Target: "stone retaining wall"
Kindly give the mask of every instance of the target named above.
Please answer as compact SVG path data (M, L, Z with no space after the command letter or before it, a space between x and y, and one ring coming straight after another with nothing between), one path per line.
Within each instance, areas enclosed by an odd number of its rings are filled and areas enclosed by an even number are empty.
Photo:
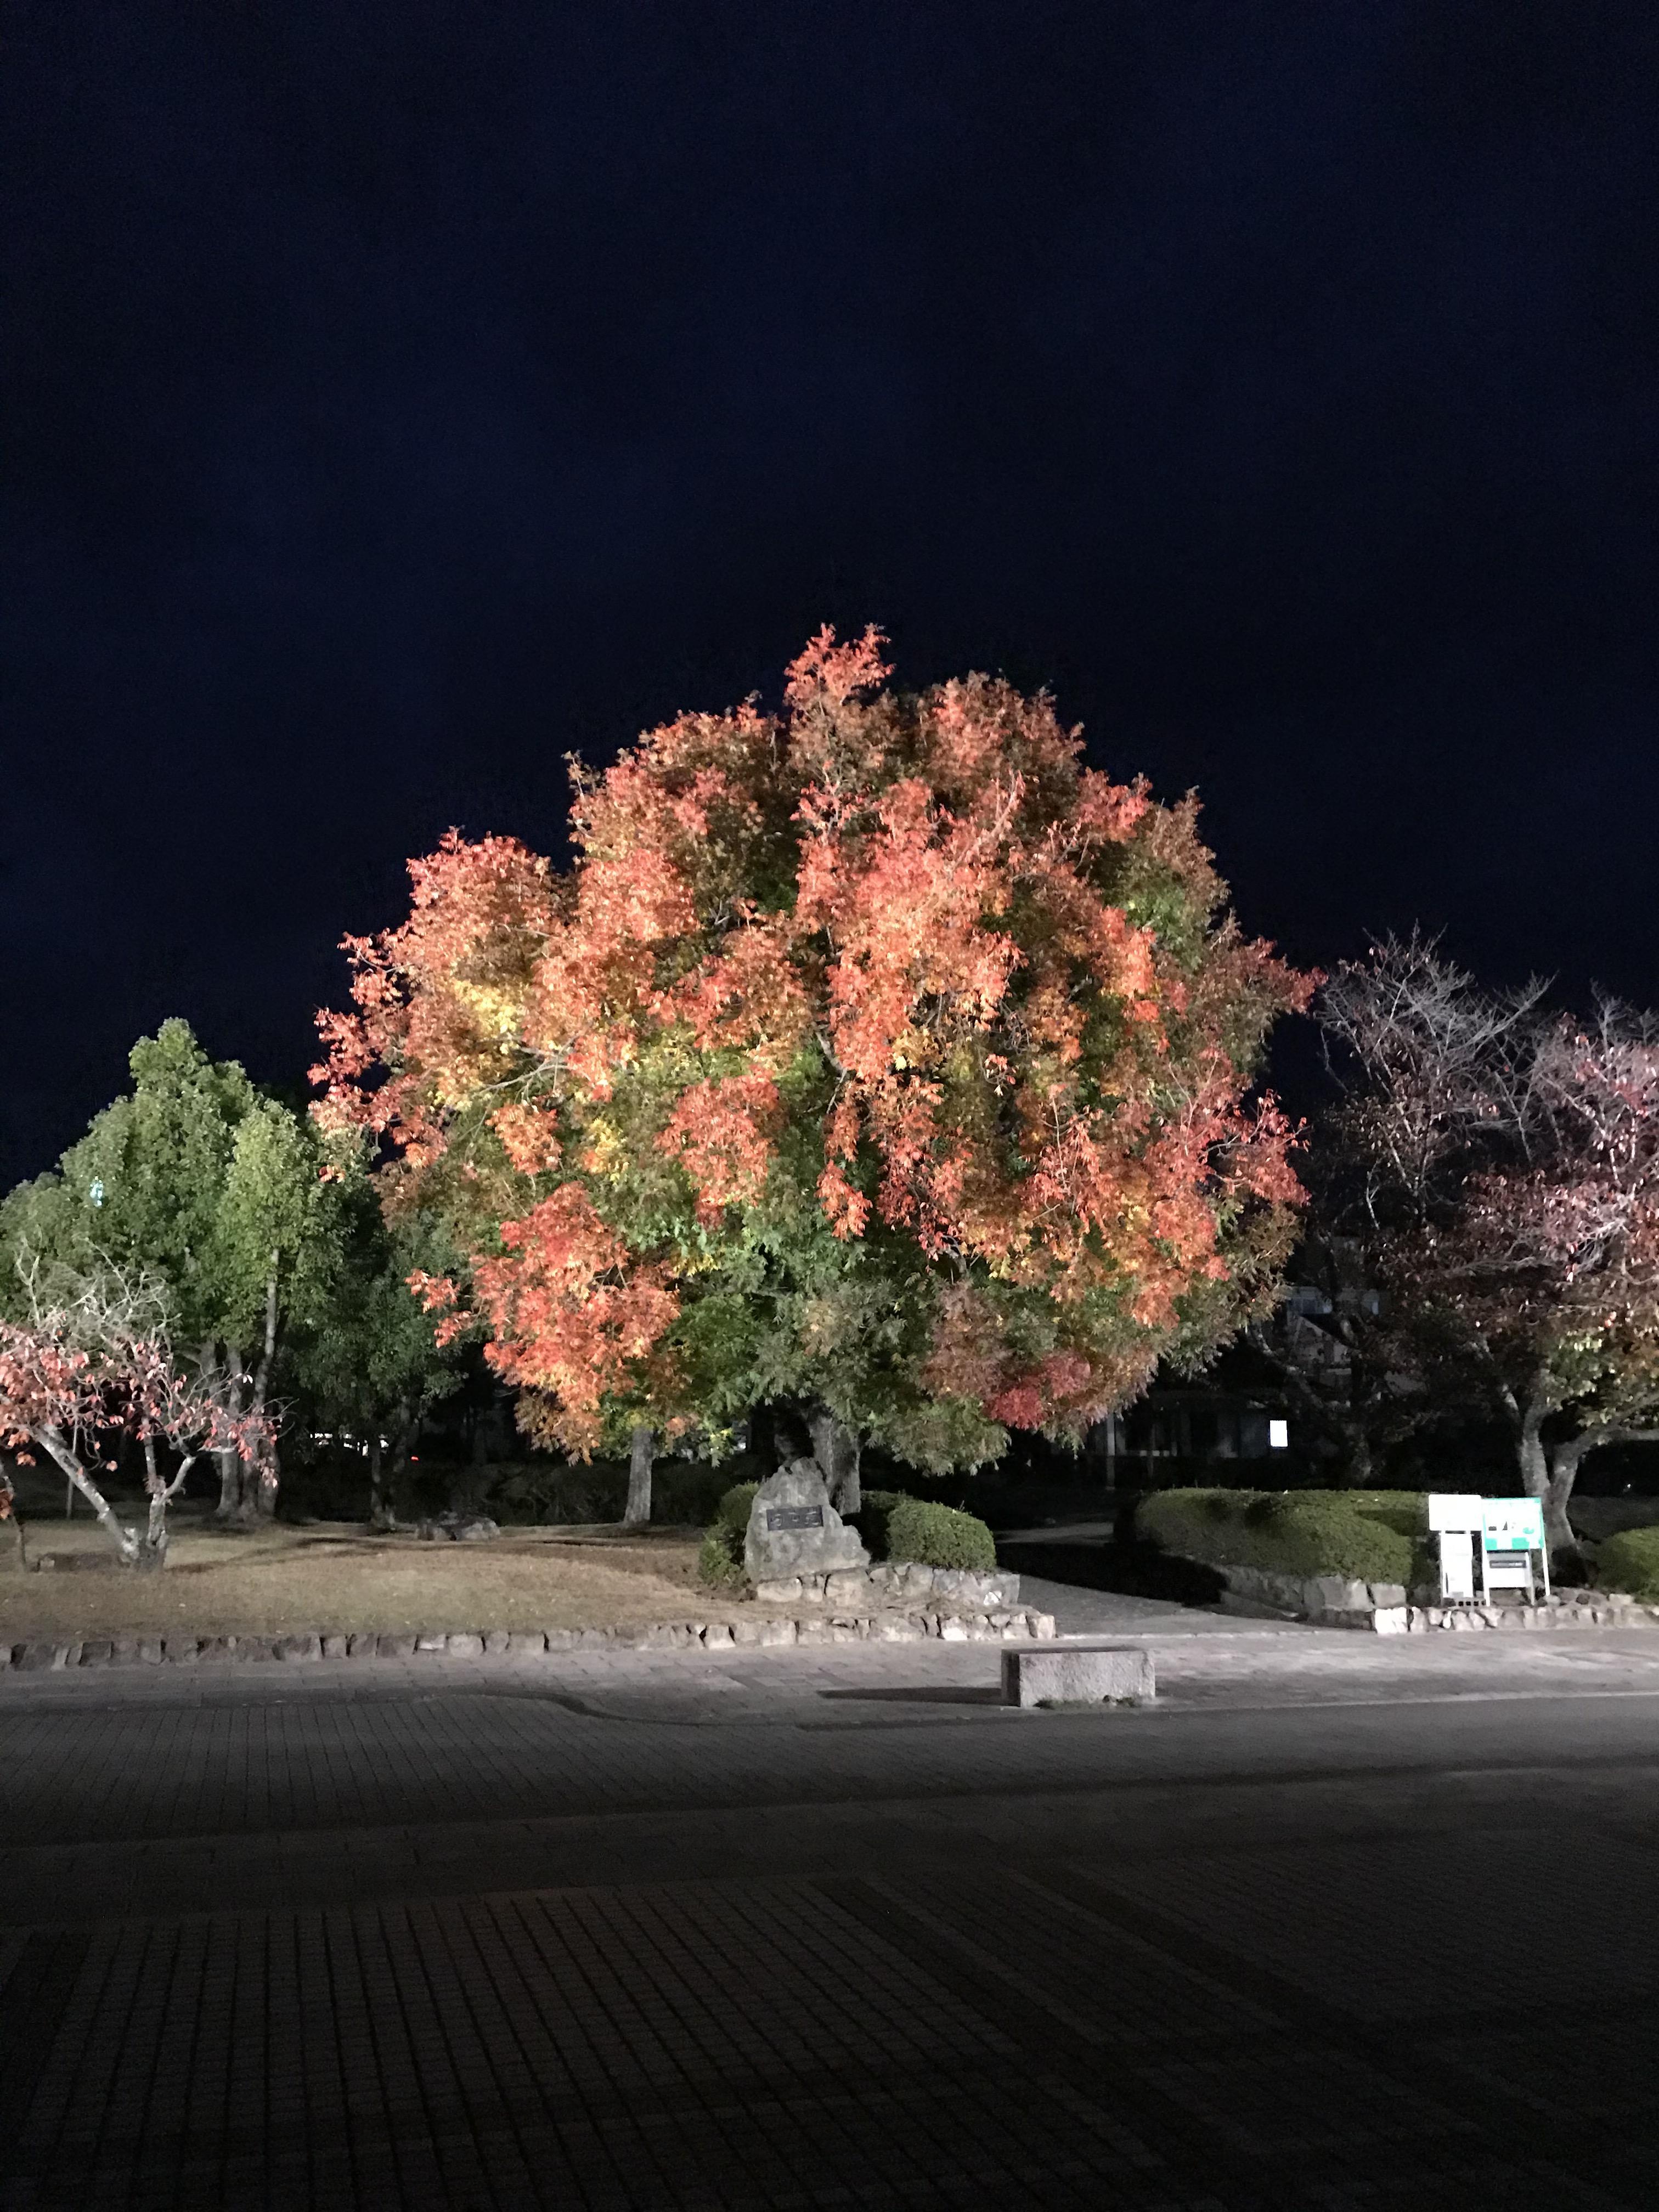
M1227 1586L1223 1610L1297 1618L1320 1626L1358 1628L1382 1634L1471 1630L1540 1631L1594 1626L1646 1626L1659 1612L1621 1594L1588 1590L1561 1591L1544 1603L1441 1607L1399 1585L1328 1577L1299 1578L1241 1566L1216 1567Z
M983 1572L896 1562L756 1582L755 1589L758 1601L769 1603L813 1602L858 1609L908 1604L926 1606L945 1599L978 1610L1005 1610L1018 1606L1019 1575L1000 1569Z
M1409 1632L1492 1630L1538 1632L1595 1626L1650 1626L1659 1616L1659 1607L1644 1605L1624 1594L1583 1590L1561 1594L1540 1605L1410 1606L1405 1626Z
M1322 1626L1374 1627L1376 1613L1401 1612L1401 1629L1408 1595L1403 1585L1373 1583L1334 1577L1303 1578L1242 1566L1220 1566L1212 1570L1222 1576L1233 1606L1224 1598L1224 1608L1243 1612L1258 1610L1305 1620Z
M776 1615L750 1615L727 1620L659 1623L647 1627L458 1632L317 1632L276 1636L126 1636L66 1643L41 1639L0 1644L0 1669L17 1673L115 1666L410 1659L424 1655L520 1660L568 1651L769 1647L878 1642L1054 1640L1058 1632L1052 1614L999 1609L976 1612L894 1612L797 1619Z

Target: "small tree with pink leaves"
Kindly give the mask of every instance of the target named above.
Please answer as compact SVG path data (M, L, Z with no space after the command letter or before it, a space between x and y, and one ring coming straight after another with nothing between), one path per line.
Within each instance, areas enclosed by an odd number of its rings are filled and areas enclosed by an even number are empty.
M126 1565L150 1569L164 1564L167 1545L166 1511L203 1452L232 1450L251 1463L272 1449L270 1423L263 1412L231 1415L202 1382L179 1373L168 1339L165 1304L154 1282L106 1265L88 1274L43 1277L37 1265L24 1263L27 1319L0 1322L0 1443L29 1463L33 1447L46 1453L86 1498ZM144 1530L123 1526L98 1480L113 1469L112 1447L125 1436L136 1440L143 1454L149 1510ZM164 1470L163 1455L178 1462Z

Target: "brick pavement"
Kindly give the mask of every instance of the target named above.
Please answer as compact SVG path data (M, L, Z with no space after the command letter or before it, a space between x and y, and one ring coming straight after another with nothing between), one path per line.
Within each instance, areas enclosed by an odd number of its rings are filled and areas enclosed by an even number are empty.
M152 1673L8 1686L0 1715L0 2050L8 2120L0 2150L3 2212L64 2208L421 2208L1009 2205L1389 2212L1444 2196L1516 2206L1647 2206L1659 2197L1650 2044L1659 1928L1649 1907L1659 1771L1659 1637L1390 1642L1331 1633L1181 1632L1159 1615L1160 1710L1126 1715L1009 1714L988 1702L994 1650L617 1656L521 1669L465 1662Z

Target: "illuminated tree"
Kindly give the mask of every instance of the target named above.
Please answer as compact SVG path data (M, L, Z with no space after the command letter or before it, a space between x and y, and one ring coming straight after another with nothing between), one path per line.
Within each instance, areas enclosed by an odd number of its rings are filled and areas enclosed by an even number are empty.
M26 1258L21 1273L27 1318L0 1321L0 1446L43 1449L88 1501L125 1565L155 1568L164 1564L167 1545L165 1511L203 1451L230 1452L251 1466L270 1455L269 1424L262 1409L228 1411L220 1393L179 1371L167 1335L165 1297L157 1284L106 1266L79 1278L61 1268L47 1271ZM123 1526L102 1492L99 1455L124 1436L137 1441L143 1457L149 1509L144 1531ZM158 1447L179 1455L175 1468L161 1467Z
M338 1209L315 1130L283 1104L259 1094L238 1064L212 1062L184 1021L173 1019L132 1048L132 1088L102 1111L52 1172L16 1188L0 1206L0 1310L23 1319L17 1264L27 1258L88 1279L112 1267L125 1279L146 1279L165 1297L170 1338L180 1364L217 1402L228 1434L246 1412L264 1414L283 1332L315 1310L335 1259ZM274 1447L252 1461L225 1442L212 1447L221 1478L221 1516L244 1523L273 1512L279 1474Z
M507 838L447 839L414 865L410 915L381 937L352 939L355 1009L325 1018L324 1117L386 1140L391 1204L439 1207L471 1265L422 1286L435 1310L477 1309L531 1431L580 1453L645 1431L714 1440L754 1404L789 1398L806 1408L846 1494L865 1439L934 1468L994 1457L1012 1425L1072 1438L1140 1390L1160 1357L1198 1364L1271 1297L1299 1196L1277 1109L1246 1096L1268 1026L1308 986L1234 926L1188 801L1170 807L1089 769L1048 701L975 676L907 698L888 690L877 634L842 646L826 629L790 668L782 713L687 714L646 736L602 775L575 768L568 873Z
M1393 1381L1379 1410L1397 1425L1472 1407L1501 1422L1511 1438L1522 1489L1542 1500L1553 1548L1574 1547L1565 1510L1586 1454L1609 1443L1659 1439L1659 1034L1651 1020L1608 1002L1589 1027L1541 1009L1541 984L1507 993L1488 990L1416 936L1380 942L1367 962L1345 964L1327 986L1320 1011L1347 1091L1322 1153L1321 1212L1361 1250L1382 1296L1378 1312L1358 1322L1371 1369Z
M410 1287L410 1275L453 1263L441 1224L428 1212L411 1209L386 1220L361 1159L349 1153L331 1170L333 1237L325 1281L304 1323L291 1334L285 1348L283 1377L313 1426L362 1441L369 1474L369 1525L379 1529L394 1527L396 1498L424 1415L461 1385L459 1347L437 1344L434 1322Z

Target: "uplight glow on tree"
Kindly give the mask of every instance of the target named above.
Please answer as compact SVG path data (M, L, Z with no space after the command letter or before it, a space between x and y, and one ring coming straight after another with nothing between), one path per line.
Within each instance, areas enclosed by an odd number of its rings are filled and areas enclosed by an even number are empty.
M323 1017L322 1121L366 1130L384 1147L388 1203L439 1206L468 1265L419 1284L434 1310L483 1322L492 1364L523 1392L521 1419L547 1441L584 1453L641 1431L714 1439L757 1403L789 1398L921 1465L972 1465L997 1455L1015 1426L1070 1439L1139 1392L1161 1356L1198 1364L1273 1296L1300 1199L1285 1118L1249 1085L1274 1017L1305 1004L1309 984L1235 926L1189 799L1169 806L1091 768L1048 699L975 675L908 696L890 690L878 632L843 644L825 629L789 668L781 712L688 713L645 735L602 775L575 765L568 872L509 838L450 836L412 867L412 910L383 935L351 939L353 1008Z

